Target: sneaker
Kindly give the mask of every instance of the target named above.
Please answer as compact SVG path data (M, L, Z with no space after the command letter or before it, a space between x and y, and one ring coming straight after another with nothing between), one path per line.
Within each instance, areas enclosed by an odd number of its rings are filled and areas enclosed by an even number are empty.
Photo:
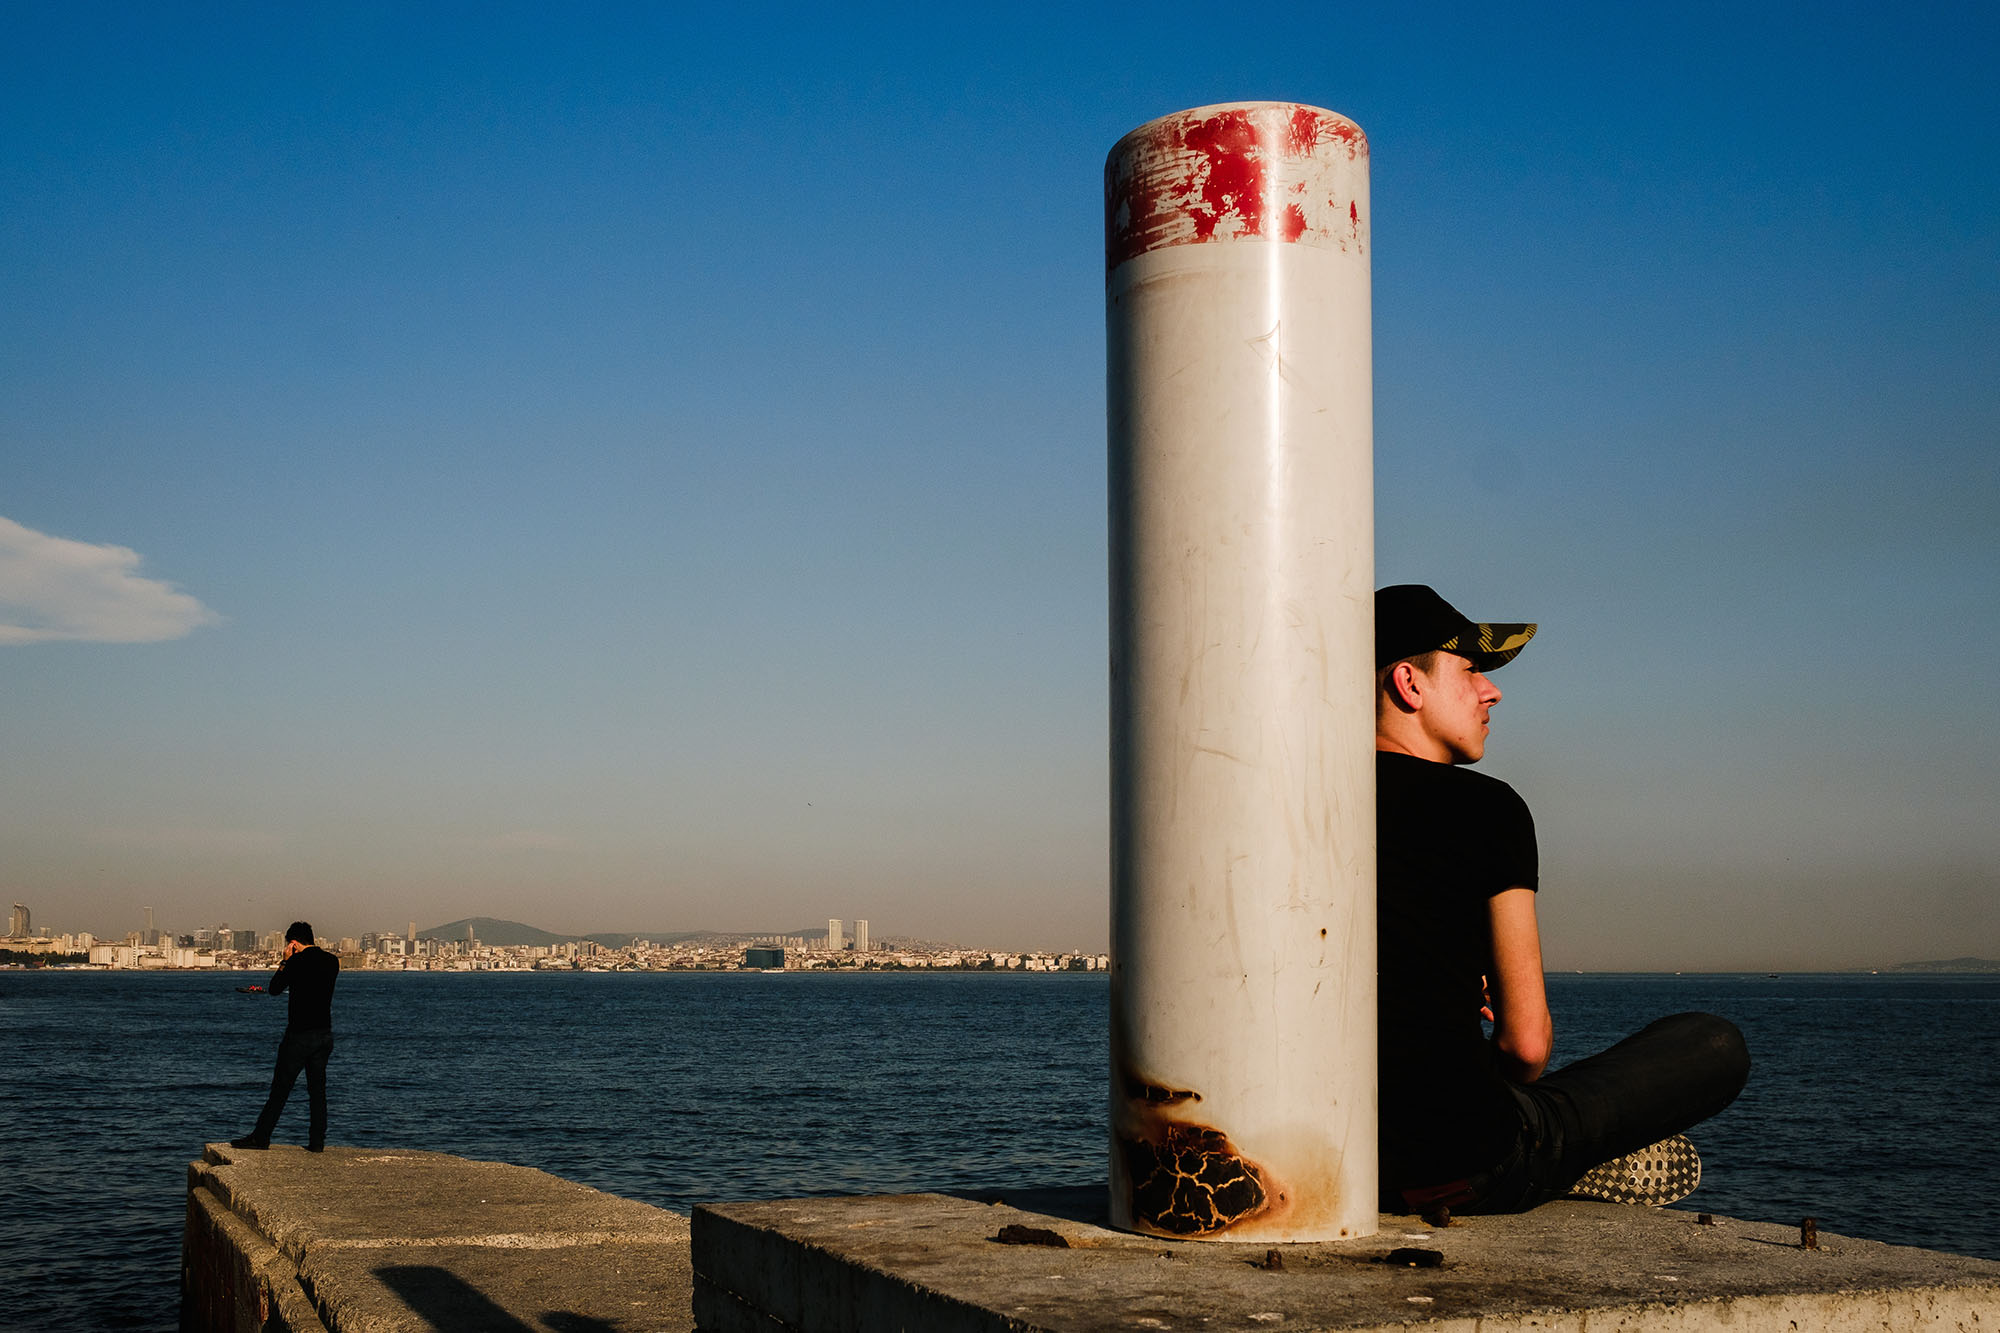
M269 1148L269 1141L258 1137L253 1134L231 1140L229 1146L240 1149L265 1150Z
M1590 1170L1573 1185L1567 1197L1657 1207L1679 1201L1692 1193L1700 1183L1701 1163L1695 1147L1684 1135L1675 1135L1638 1151L1609 1161Z

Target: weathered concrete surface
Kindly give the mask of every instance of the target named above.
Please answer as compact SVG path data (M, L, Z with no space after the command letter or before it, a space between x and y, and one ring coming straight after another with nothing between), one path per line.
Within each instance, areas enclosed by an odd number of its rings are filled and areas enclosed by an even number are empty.
M287 1330L291 1333L438 1333L442 1330L675 1333L691 1330L688 1219L527 1168L421 1152L337 1148L315 1155L293 1147L251 1152L213 1143L189 1169L188 1224L184 1245L183 1328L206 1330Z
M1724 1219L1702 1226L1695 1212L1562 1202L1519 1217L1461 1219L1441 1230L1407 1217L1385 1216L1375 1237L1277 1248L1282 1267L1263 1267L1268 1247L1159 1240L1104 1227L1102 1189L1015 1194L1005 1204L934 1194L707 1205L694 1213L695 1314L704 1333L878 1333L885 1330L1082 1333L1116 1330L1353 1330L1415 1328L1485 1333L1509 1331L1704 1330L2000 1330L2000 1264L1822 1233L1819 1250L1802 1250L1798 1229ZM1071 1248L1001 1243L996 1235L1008 1225L1056 1232ZM1397 1247L1438 1252L1442 1266L1421 1268L1383 1262Z

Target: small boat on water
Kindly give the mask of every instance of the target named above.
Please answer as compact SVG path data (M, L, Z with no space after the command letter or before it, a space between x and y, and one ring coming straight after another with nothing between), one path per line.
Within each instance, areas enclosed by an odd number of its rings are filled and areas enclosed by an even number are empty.
M234 988L238 993L253 994L262 994L266 993L265 986L253 984L251 985L238 986Z

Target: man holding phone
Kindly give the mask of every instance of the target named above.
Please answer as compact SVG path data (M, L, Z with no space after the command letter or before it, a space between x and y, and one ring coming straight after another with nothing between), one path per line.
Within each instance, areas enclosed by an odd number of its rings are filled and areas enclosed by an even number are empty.
M333 1043L330 1006L339 971L337 956L316 946L311 924L300 921L289 926L281 962L267 989L273 996L289 991L288 1023L279 1048L270 1094L251 1134L231 1141L232 1148L266 1149L300 1071L306 1074L309 1098L309 1135L306 1147L309 1152L323 1152L327 1128L326 1070Z

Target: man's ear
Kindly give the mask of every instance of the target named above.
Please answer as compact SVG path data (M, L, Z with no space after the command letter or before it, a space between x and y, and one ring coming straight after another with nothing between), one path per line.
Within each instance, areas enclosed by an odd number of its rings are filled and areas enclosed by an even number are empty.
M1422 676L1410 661L1400 661L1391 668L1388 679L1389 691L1399 707L1408 712L1415 712L1421 708L1424 695L1424 682Z

